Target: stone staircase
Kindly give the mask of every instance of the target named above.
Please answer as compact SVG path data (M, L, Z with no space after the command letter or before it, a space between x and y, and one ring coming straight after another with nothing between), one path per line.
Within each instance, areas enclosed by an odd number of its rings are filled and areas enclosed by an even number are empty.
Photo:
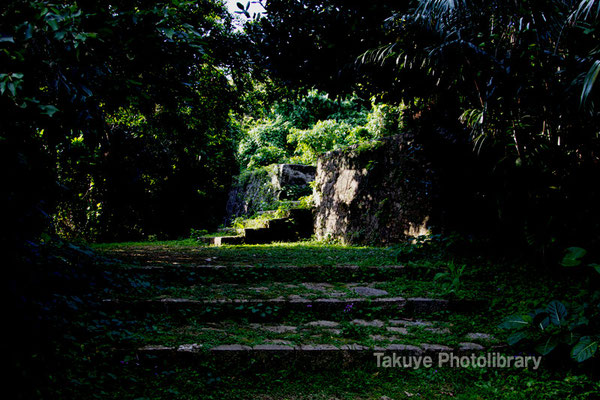
M404 357L425 355L436 357L441 353L468 355L497 347L496 339L484 333L465 331L463 327L456 327L448 318L452 315L474 315L486 306L480 301L454 300L432 296L403 296L393 283L401 280L418 285L431 281L433 271L397 266L362 266L344 265L328 266L256 265L173 264L120 267L119 272L130 285L115 289L101 302L106 315L120 315L136 321L137 340L129 346L116 349L118 355L134 353L138 362L197 363L219 370L293 368L327 369L348 368L355 365L376 367L377 354Z
M263 227L255 228L247 228L243 229L243 234L239 235L223 236L206 238L207 243L215 246L226 245L255 244L262 244L285 241L296 241L300 239L306 239L311 237L313 233L313 215L312 210L306 209L292 209L287 212L287 217L270 219L266 221Z

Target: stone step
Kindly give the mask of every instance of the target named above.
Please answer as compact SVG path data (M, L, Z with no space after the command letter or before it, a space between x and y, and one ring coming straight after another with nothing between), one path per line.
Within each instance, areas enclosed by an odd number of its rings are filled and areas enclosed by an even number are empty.
M113 288L107 288L104 292L106 297L125 300L129 299L142 300L173 298L182 298L194 300L234 301L251 300L264 301L269 300L281 302L292 301L300 303L318 300L330 300L335 299L346 302L351 302L357 299L380 298L424 298L433 297L437 288L433 282L409 281L398 283L394 282L336 282L332 283L324 282L280 282L280 281L248 283L199 282L194 284L185 284L175 285L170 282L152 281L137 279L123 279L123 284Z
M287 345L283 344L265 344L250 346L243 344L230 344L211 347L196 343L190 343L174 346L151 345L142 347L137 350L137 358L142 362L155 363L159 360L175 363L197 363L208 364L211 369L224 370L252 369L295 368L306 368L313 370L348 368L359 365L363 368L372 368L376 370L379 366L412 369L417 361L431 363L429 367L435 369L453 366L449 362L460 362L460 358L483 355L486 348L478 344L466 342L453 347L437 344L422 343L417 345L396 343L379 346L366 346L352 343L339 346L328 344Z
M289 218L282 218L278 219L273 219L265 222L266 227L256 228L247 228L243 229L243 235L208 237L199 238L201 242L207 244L217 246L225 245L260 244L266 244L276 242L287 242L310 238L312 232L302 231L298 231L295 227L295 221Z
M152 333L141 334L145 342L133 348L121 350L131 356L131 352L135 351L138 359L178 361L197 361L221 363L229 367L253 365L257 362L267 367L289 366L299 362L300 366L315 365L321 367L333 367L367 362L378 353L394 353L398 356L435 356L442 352L452 352L458 355L475 353L488 349L500 349L494 336L483 333L454 333L454 325L449 322L414 319L391 319L313 320L309 318L287 320L283 323L252 323L229 321L205 322L201 316L186 326L176 327L170 319L152 322ZM139 326L147 330L145 323Z
M365 315L373 317L386 316L404 317L430 314L443 311L474 311L480 307L481 303L470 301L453 301L442 299L390 297L380 298L325 298L310 300L302 298L294 299L232 299L198 300L183 298L169 298L146 300L132 300L106 299L101 302L106 310L125 310L138 313L164 313L174 315L178 313L183 317L189 315L200 316L206 320L218 320L243 318L249 320L277 320L292 314L296 314L316 318L329 318L335 315L351 317Z
M327 267L307 266L266 266L234 265L230 266L218 265L195 265L189 266L172 265L164 266L119 267L110 272L130 276L191 284L195 282L201 282L207 279L222 282L242 282L303 281L341 282L364 281L368 280L375 281L390 281L403 277L429 280L434 276L435 270L423 268L407 268L401 265L364 267L345 265Z
M244 244L257 244L270 243L278 240L283 241L283 238L278 238L275 231L271 229L264 227L266 228L248 228L244 229Z
M254 244L266 244L274 242L288 241L297 241L301 239L307 239L311 237L313 233L313 212L309 209L291 209L287 211L287 216L283 218L275 218L265 221L262 227L250 228L245 228L242 236L229 236L210 238L208 243L216 246L227 245Z
M326 343L340 346L352 343L367 346L381 346L400 343L407 344L430 341L441 342L445 345L452 346L466 342L487 345L499 343L492 335L483 333L472 333L464 334L456 330L451 322L398 319L358 319L333 321L329 320L306 320L287 319L282 322L268 323L253 323L230 321L207 322L200 318L191 318L186 325L173 324L172 318L153 320L151 333L139 335L149 343L185 343L191 338L198 343L204 343L204 347L235 343L244 343L248 345L276 344L295 345ZM147 325L140 323L139 328L144 330Z
M238 235L234 236L224 236L209 238L208 240L208 244L209 244L217 246L226 245L240 245L245 243L245 239L244 236Z

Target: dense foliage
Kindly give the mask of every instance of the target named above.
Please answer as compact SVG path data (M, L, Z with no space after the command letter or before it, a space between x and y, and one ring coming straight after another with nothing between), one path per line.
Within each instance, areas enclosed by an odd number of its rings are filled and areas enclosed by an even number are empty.
M235 21L222 0L77 0L4 0L0 12L0 165L4 173L0 242L13 251L3 255L9 334L3 348L13 369L9 378L25 398L100 398L141 396L161 398L250 398L270 395L339 397L352 390L361 398L466 396L476 398L591 398L599 393L600 302L598 252L600 225L600 116L598 102L600 0L513 1L491 0L414 0L407 2L344 0L251 0L264 6L264 13L251 16L248 0L237 5L244 24ZM514 346L509 351L544 353L550 366L543 371L440 370L396 371L341 370L329 373L297 373L287 369L224 379L214 375L213 365L139 365L136 346L157 339L211 337L214 327L190 333L173 317L106 310L104 300L115 295L145 300L208 292L215 280L181 268L192 261L193 265L218 264L240 267L267 286L274 286L249 267L311 266L323 281L333 278L329 267L399 265L419 276L417 284L401 278L387 284L388 292L403 298L436 297L450 301L482 300L487 303L476 319L445 312L433 316L459 329L461 341L465 332L488 332ZM269 164L285 162L314 164L320 153L401 133L424 149L438 175L434 204L447 211L438 225L457 229L458 234L421 237L393 248L344 246L316 241L260 246L199 247L197 240L158 242L153 239L199 236L221 223L234 175L239 182L267 172ZM192 288L144 278L114 258L130 254L130 262L170 265ZM153 240L144 244L94 244L108 259L73 241L80 238L92 241ZM351 344L358 336L372 345L371 331L344 324L342 332ZM237 223L249 228L270 218L263 214L254 221ZM419 338L428 344L437 339L422 329ZM249 332L248 325L222 336ZM520 255L533 253L539 266ZM125 345L129 350L125 358L116 352ZM305 196L299 207L313 206ZM283 206L270 217L283 216ZM283 193L295 200L301 193Z
M356 96L347 97L343 99L333 100L327 95L313 90L298 99L284 99L276 103L265 117L257 119L249 118L244 122L243 135L238 146L238 159L242 169L250 169L275 163L287 162L305 164L315 164L318 155L330 150L366 142L374 139L399 133L401 129L401 107L379 104L367 105Z
M85 2L11 1L4 5L0 14L0 66L0 106L4 112L1 137L4 168L15 172L7 186L9 194L5 209L17 209L2 231L8 236L29 226L31 233L39 232L40 222L59 205L54 221L57 229L68 235L81 235L92 238L139 237L144 234L178 234L191 223L215 225L233 170L236 129L230 118L230 110L237 107L236 88L227 77L243 75L243 51L233 51L241 39L239 33L233 32L232 19L219 2L174 0L145 2Z
M346 88L378 95L390 102L405 102L405 124L430 146L439 168L451 168L449 176L464 175L467 185L455 181L457 192L470 192L474 201L483 206L472 208L486 221L505 235L515 236L543 253L559 242L565 243L595 241L600 224L597 206L600 194L593 182L599 179L597 94L594 84L600 68L597 59L598 2L593 0L548 2L462 1L422 0L391 9L319 1L265 2L268 18L253 22L251 31L257 45L263 47L263 62L277 76L300 85L309 83L328 89L343 81ZM339 28L356 46L344 55L363 51L357 61L343 60L344 67L330 61L336 53L327 49L345 48L344 37L322 33L319 21L345 19L346 28ZM352 67L355 73L349 83L345 74L330 75L325 79L314 78L336 64L340 72ZM285 58L283 49L302 49ZM287 30L303 17L302 28ZM464 157L466 146L475 157ZM388 15L381 19L383 9Z

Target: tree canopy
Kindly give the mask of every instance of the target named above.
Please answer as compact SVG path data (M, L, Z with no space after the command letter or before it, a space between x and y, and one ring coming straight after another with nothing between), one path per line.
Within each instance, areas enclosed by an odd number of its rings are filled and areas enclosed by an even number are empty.
M560 237L582 236L578 231L584 222L592 232L599 226L595 203L600 196L589 185L598 179L598 92L595 84L600 68L597 52L598 1L534 2L422 0L395 5L385 2L299 0L262 2L264 13L252 16L241 3L238 14L248 19L241 30L221 1L81 2L9 1L0 14L0 105L5 113L1 130L3 167L13 171L4 206L15 211L4 235L13 230L38 232L49 220L61 234L95 239L182 235L192 227L218 226L232 175L245 168L283 161L313 162L320 151L375 138L377 127L364 125L381 110L401 110L395 125L428 145L439 165L448 169L454 185L464 176L474 198L491 210L498 228L521 231L524 239L544 248ZM321 95L326 108L315 107Z
M209 209L215 213L224 197L234 164L233 153L236 129L229 116L230 110L239 107L237 87L231 83L232 70L243 75L243 51L230 51L240 47L241 34L234 32L231 17L220 3L211 1L173 1L143 2L89 2L9 1L0 14L1 37L0 106L5 112L2 127L5 168L15 171L7 206L21 208L11 226L34 224L31 218L59 206L54 222L62 231L82 230L91 237L137 236L142 232L177 234L184 220L212 224ZM37 182L45 175L53 175L60 185ZM23 202L19 192L28 192L28 202Z

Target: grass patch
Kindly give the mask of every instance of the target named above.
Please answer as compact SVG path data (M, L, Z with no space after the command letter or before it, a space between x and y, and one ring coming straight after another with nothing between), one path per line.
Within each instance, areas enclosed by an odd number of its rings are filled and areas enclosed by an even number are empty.
M91 245L92 248L109 257L116 257L129 261L141 263L159 259L165 262L170 262L206 264L208 260L215 263L224 264L249 264L257 266L280 265L315 266L350 265L368 266L391 265L397 264L397 259L393 249L362 246L350 246L324 243L316 241L308 241L289 243L277 243L257 245L223 246L219 247L202 245L194 240L188 240L160 242L136 242L97 244Z
M217 371L212 364L199 360L193 365L170 364L158 360L140 363L132 349L147 344L174 345L188 343L202 343L208 346L233 343L252 345L282 340L294 344L362 344L368 346L391 343L415 344L426 343L457 346L467 333L490 333L502 340L505 334L496 328L505 316L540 306L555 298L575 301L586 295L577 276L545 274L524 262L486 258L476 253L458 254L433 248L423 252L409 250L327 244L312 241L251 246L205 247L192 240L163 242L100 244L92 246L98 253L113 260L111 264L76 249L61 248L63 252L75 252L54 257L50 266L40 262L52 285L51 290L34 305L45 304L43 317L50 336L44 333L45 350L32 349L30 363L41 363L43 380L28 375L28 381L36 381L37 398L251 399L382 399L426 398L499 399L600 399L597 377L587 364L557 361L540 371L504 370L402 370L344 369L307 372L290 369L262 372L253 370L231 373ZM273 268L283 265L326 267L337 265L377 266L404 263L415 273L406 278L395 278L373 284L393 296L486 299L489 305L477 313L438 312L422 317L435 323L436 328L449 330L443 334L432 332L424 327L407 327L407 334L388 332L381 328L357 326L349 323L354 318L369 320L379 317L365 312L341 312L326 319L339 321L339 333L316 327L307 328L306 324L317 319L308 312L294 312L271 323L266 314L264 324L298 326L298 331L279 333L252 327L248 321L241 319L225 321L221 326L208 323L205 316L183 310L175 315L130 313L126 311L103 312L99 300L114 296L137 300L168 296L199 298L258 296L269 298L292 295L317 296L317 292L301 285L301 276L285 282L260 281L214 286L217 281L200 277L177 283L148 274L131 274L130 265L115 263L114 258L133 264L174 266L186 274L185 265L243 265ZM446 282L432 279L436 271L443 271L449 263L465 266L457 285L450 287ZM331 291L346 291L346 285L332 280ZM386 312L384 320L403 318L402 312ZM396 335L398 340L375 340L371 335ZM125 349L120 358L115 360L115 349ZM65 263L58 274L54 273L56 263ZM47 373L47 365L56 365L53 375ZM508 351L531 351L522 346ZM38 299L38 291L29 298ZM252 287L267 288L257 292ZM26 343L40 343L39 338ZM256 313L267 312L257 307Z

